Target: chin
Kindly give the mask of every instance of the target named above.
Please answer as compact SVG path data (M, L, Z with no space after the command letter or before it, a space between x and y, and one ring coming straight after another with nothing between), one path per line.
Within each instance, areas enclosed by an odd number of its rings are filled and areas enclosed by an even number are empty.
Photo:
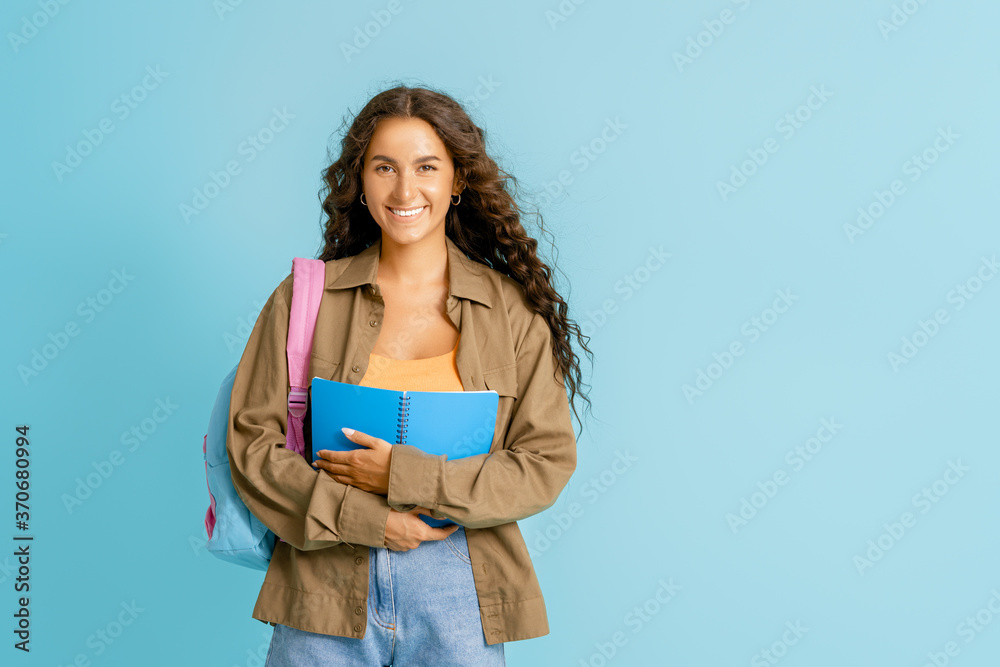
M383 239L387 238L391 239L394 243L401 245L414 244L436 236L438 227L432 227L420 226L412 229L402 228L397 225L388 225L389 232L386 227L382 227L382 233ZM443 221L439 228L444 229Z

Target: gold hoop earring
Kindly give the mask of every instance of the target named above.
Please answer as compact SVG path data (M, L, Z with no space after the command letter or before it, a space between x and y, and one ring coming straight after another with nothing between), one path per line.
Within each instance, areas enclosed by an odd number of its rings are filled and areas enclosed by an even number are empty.
M367 203L365 200L365 195L366 194L362 193L360 198L361 204L367 207Z
M461 199L461 194L458 195L458 201L454 201L454 196L452 196L452 201L451 203L456 206L460 203Z

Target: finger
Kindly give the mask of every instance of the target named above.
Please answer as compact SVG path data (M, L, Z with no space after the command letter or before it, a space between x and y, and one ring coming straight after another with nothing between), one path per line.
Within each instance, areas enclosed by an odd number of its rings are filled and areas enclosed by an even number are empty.
M337 475L328 471L324 470L320 472L322 472L327 475L332 479L339 482L340 480Z
M329 469L327 464L318 463L314 465L331 478L340 483L351 485L356 485L356 481L352 475L342 473L344 471L332 471Z
M320 450L316 452L317 456L325 460L335 463L346 463L348 457L352 452L332 450Z
M342 430L349 440L366 448L376 450L381 450L391 448L391 443L375 436L367 434L363 432L344 427Z
M429 536L425 538L425 541L430 540L442 540L454 533L459 527L457 524L450 527L430 527L428 532Z
M342 431L351 442L370 448L376 443L372 442L377 439L368 434L343 426Z
M317 461L312 464L314 468L319 470L324 471L332 476L334 472L342 473L346 472L342 470L338 471L331 470L331 464L327 462L323 461Z
M347 465L325 461L316 461L313 465L329 472L345 475L350 475L354 469Z
M357 488L363 490L369 490L361 482L351 477L340 475L336 475L331 473L327 473L332 478L339 483Z

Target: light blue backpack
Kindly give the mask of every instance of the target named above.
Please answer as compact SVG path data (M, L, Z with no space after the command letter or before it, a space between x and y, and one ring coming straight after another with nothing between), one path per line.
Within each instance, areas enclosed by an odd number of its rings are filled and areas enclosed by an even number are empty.
M223 560L259 570L267 570L278 537L253 515L242 501L233 485L226 446L231 396L238 365L223 380L212 411L203 445L210 504L205 516L205 527L208 537L207 550ZM302 429L308 401L308 370L313 336L321 298L325 285L325 263L320 260L294 258L293 263L293 291L286 349L290 389L288 397L288 430L285 447L305 456L305 444Z

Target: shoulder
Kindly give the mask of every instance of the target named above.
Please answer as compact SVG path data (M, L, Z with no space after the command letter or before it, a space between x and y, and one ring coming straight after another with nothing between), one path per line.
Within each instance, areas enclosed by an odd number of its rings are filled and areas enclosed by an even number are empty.
M282 306L287 309L291 302L293 287L293 275L290 271L285 278L275 287L268 301Z
M324 261L324 287L332 284L347 268L356 256L348 256L342 258ZM294 283L294 273L290 270L281 282L277 285L272 294L272 300L278 299L287 305L291 303Z
M544 322L544 318L536 312L529 301L524 288L518 281L494 269L480 264L482 268L482 277L488 288L492 300L491 315L496 319L503 319L510 329L515 344L518 348L524 339L530 328L538 326L538 321Z
M523 287L518 281L492 268L478 262L473 262L490 296L492 309L499 308L513 318L530 318L534 312L528 300Z

